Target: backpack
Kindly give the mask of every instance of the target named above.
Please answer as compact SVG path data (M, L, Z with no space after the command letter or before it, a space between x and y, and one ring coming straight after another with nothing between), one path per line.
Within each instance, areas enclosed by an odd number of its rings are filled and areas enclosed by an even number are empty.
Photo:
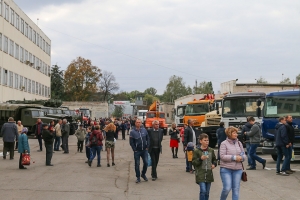
M93 146L97 146L98 144L98 140L97 135L93 135L92 139L90 144Z

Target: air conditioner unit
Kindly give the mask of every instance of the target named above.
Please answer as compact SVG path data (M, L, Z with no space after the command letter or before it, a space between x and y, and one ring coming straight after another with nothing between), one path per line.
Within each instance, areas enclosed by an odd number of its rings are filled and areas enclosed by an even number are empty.
M30 63L31 68L34 64L35 63Z
M26 59L25 64L29 65L31 63L28 59L27 61Z
M40 70L40 66L37 66L36 69L39 70Z

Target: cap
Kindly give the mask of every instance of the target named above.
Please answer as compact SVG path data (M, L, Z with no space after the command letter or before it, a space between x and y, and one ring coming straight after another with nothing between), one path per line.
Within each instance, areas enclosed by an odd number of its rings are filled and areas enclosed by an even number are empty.
M43 122L42 127L50 126L46 123L44 123Z
M22 133L27 133L28 131L28 130L25 126L22 130Z

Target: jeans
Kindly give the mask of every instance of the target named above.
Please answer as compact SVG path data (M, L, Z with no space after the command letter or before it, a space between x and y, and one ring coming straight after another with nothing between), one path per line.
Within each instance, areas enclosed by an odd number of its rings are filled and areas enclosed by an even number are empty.
M45 142L46 156L46 165L50 165L51 163L51 161L53 153L53 143L47 144Z
M85 141L78 141L77 144L77 151L81 150L79 151L82 152L83 148L83 142Z
M251 166L252 162L252 160L250 156L250 149L251 145L250 147L250 142L246 142L247 157L248 161L248 165Z
M291 158L292 158L293 146L290 146L288 149L289 154L289 158L287 166L287 170L291 170L290 166Z
M141 175L140 170L140 157L142 158L143 162L143 166L142 175L145 175L147 171L148 163L148 151L146 150L142 150L144 151L138 151L134 152L135 168L136 177L139 178L140 178Z
M125 131L127 130L123 129L125 130L122 129L122 139L125 140Z
M251 168L256 168L256 161L258 161L259 163L263 163L266 161L260 157L256 155L256 150L259 145L260 144L250 144L250 150L251 164Z
M289 153L289 149L285 147L276 147L277 149L277 161L276 168L277 172L284 171L284 173L287 169L288 171L288 164L290 160ZM280 169L280 163L282 159L282 158L284 154L284 159L281 170Z
M209 199L209 195L211 184L211 182L200 182L199 185L200 187L199 200L207 200Z
M3 158L6 158L7 152L7 150L10 154L10 159L13 159L14 157L14 142L4 142L3 149Z
M239 198L240 183L243 170L234 170L220 167L220 174L223 185L223 187L221 195L220 200L226 200L229 193L232 189L232 200L238 200Z
M61 137L55 137L54 147L54 151L58 151L59 149Z
M90 158L90 147L85 146L87 147L85 147L86 152L86 156L89 161Z
M96 152L97 154L97 165L100 165L101 154L100 153L102 149L102 146L91 146L90 151L90 161L94 161L93 160L96 156Z
M157 165L159 161L160 149L161 148L152 148L150 155L151 156L152 164L152 170L151 174L152 178L157 178Z
M40 151L42 151L42 136L40 133L38 136L37 134L38 144L39 142Z

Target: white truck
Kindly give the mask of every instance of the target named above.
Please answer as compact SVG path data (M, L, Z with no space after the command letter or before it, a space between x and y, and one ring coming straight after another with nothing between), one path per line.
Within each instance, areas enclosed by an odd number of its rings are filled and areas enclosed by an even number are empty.
M137 118L141 120L143 124L145 122L146 118L146 113L149 111L147 110L138 110L137 114Z

